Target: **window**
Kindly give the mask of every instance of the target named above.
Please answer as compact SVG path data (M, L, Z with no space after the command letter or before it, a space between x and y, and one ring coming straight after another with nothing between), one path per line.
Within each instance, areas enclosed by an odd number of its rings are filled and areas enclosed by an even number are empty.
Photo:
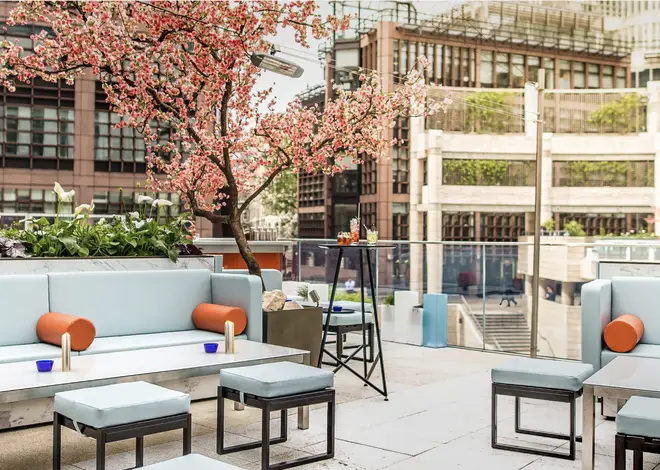
M405 118L398 118L395 124L394 131L394 136L397 140L397 144L392 148L392 165L393 193L408 194L409 173L409 119Z
M585 88L586 83L585 78L585 64L580 62L573 62L574 83L573 87L577 89L581 89Z
M361 194L377 194L377 162L373 157L366 156L361 167Z
M571 77L570 62L566 60L560 60L560 74L559 89L567 89L571 88Z
M603 88L607 88L609 89L614 88L614 70L613 66L603 66Z
M138 200L139 195L144 193L121 191L109 191L105 192L94 192L94 199L95 213L100 215L105 214L111 215L116 214L122 214L134 211L140 211L140 206ZM161 192L153 195L149 193L150 197L169 200L174 204L172 206L168 206L161 210L169 216L177 217L182 210L182 201L177 193L169 193Z
M409 62L407 70L409 71L417 68L417 64L419 53L418 55L418 50L417 43L415 42L411 42L410 45Z
M654 183L654 161L594 161L575 160L571 161L553 161L553 186L568 187L652 187Z
M400 67L399 71L402 78L407 74L408 70L408 41L401 41L401 50Z
M510 88L510 78L509 55L507 54L496 53L496 86L499 88Z
M299 207L308 207L323 206L324 202L324 175L313 175L302 173L300 173L298 179L298 203Z
M455 49L450 46L445 46L445 61L444 84L446 86L453 86L452 79L452 71L451 73L452 65L452 50Z
M513 160L469 159L443 159L443 185L476 186L534 186L535 165L534 161L521 160L517 161Z
M325 235L325 216L323 212L316 212L312 213L302 213L298 214L298 233L300 237L315 238L323 238ZM333 238L336 234L332 234Z
M452 54L453 59L452 72L452 80L453 86L460 86L460 81L462 77L460 76L461 70L460 71L461 65L461 48L454 46Z
M455 213L443 211L442 216L442 239L448 241L475 241L474 218L474 214L467 212L455 212Z
M484 88L493 88L493 53L490 51L481 51L480 54L480 86Z
M616 88L626 88L626 69L621 67L617 67L616 72Z
M600 88L600 69L599 65L595 64L588 64L588 88Z
M467 87L471 86L471 83L474 78L474 74L471 74L471 62L470 57L473 52L473 50L467 48L463 48L462 51L462 86Z
M393 240L407 240L409 237L409 205L406 203L393 203L392 206Z
M524 88L524 59L522 55L512 54L511 59L512 64L511 67L511 71L513 82L512 84L513 88Z
M57 213L57 208L56 197L51 188L47 189L26 189L6 188L0 190L0 211L7 213L19 213L48 214L53 215ZM69 214L73 212L73 201L60 204L60 212L64 214Z
M399 40L393 40L393 74L395 83L399 83L400 76L399 73L400 64L399 63Z
M363 222L366 226L370 228L374 227L378 228L377 225L377 203L361 203L360 208L361 208L360 212Z
M443 46L437 44L435 49L436 59L435 63L436 75L436 84L444 84L443 79Z
M545 70L545 83L546 89L555 89L555 74L554 76L555 63L554 59L548 58L543 58L543 67Z
M540 66L540 57L528 56L527 59L527 81L538 82L538 73Z
M335 203L332 207L332 220L331 235L335 235L341 231L345 231L350 225L350 219L357 217L357 204L341 204Z

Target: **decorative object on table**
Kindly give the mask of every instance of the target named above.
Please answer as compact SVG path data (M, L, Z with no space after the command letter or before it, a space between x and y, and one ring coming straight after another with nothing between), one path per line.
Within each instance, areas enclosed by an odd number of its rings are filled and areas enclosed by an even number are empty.
M284 306L283 310L294 310L303 308L297 301L293 300L287 300Z
M443 348L448 346L448 296L445 294L432 294L424 294L423 300L422 334L423 332L422 342L423 346L435 348Z
M67 372L71 370L71 337L69 333L65 332L61 338L62 367L61 368L62 372Z
M225 334L224 328L227 321L233 322L234 326L234 334L239 335L243 333L247 326L247 314L243 309L236 307L207 303L199 303L193 311L192 316L193 323L197 329Z
M351 242L354 243L359 243L360 235L360 222L358 218L354 218L350 220L350 228Z
M75 351L85 351L93 342L96 335L96 329L93 323L89 319L61 313L53 312L48 312L40 317L37 323L36 330L37 336L42 342L58 346L62 346L62 335L65 333L70 333L71 349Z
M583 382L592 375L594 370L592 365L568 361L559 361L519 357L510 360L491 370L492 387L491 422L491 448L574 460L576 445L576 399L583 394ZM521 398L569 403L569 434L560 434L520 427ZM498 398L500 396L515 397L514 424L516 433L570 441L568 453L502 443L498 443Z
M339 232L337 238L337 243L341 246L347 246L351 244L352 240L350 232Z
M335 414L335 403L334 376L332 372L301 364L284 361L259 365L224 369L220 370L220 384L217 397L217 453L221 455L245 450L261 448L261 470L288 468L334 458ZM305 456L282 464L270 465L270 445L286 442L288 437L288 410L295 407L315 405L327 403L327 444L325 453ZM225 423L224 398L262 410L262 437L260 441L244 443L225 447ZM280 436L271 439L270 434L271 410L280 412Z
M234 324L231 320L227 320L224 327L225 343L225 353L230 354L235 354L235 335Z
M316 307L318 307L321 299L317 291L315 290L311 290L309 293L310 299L315 303Z
M369 245L373 245L377 244L378 240L378 231L374 228L372 229L367 229L367 242Z
M342 311L342 307L337 305L335 306L333 306L332 309L333 313L338 313Z
M54 364L54 360L36 360L36 365L38 372L51 372Z
M204 349L206 353L213 354L217 353L218 345L218 343L204 343Z
M644 333L644 323L637 316L630 314L625 314L616 318L605 327L603 334L604 340L608 348L613 351L619 353L627 353L634 349L641 339Z
M333 318L336 324L339 317L344 317L344 314L329 313L325 316L320 358L316 365L320 367L323 362L323 355L326 354L337 363L335 372L342 368L346 369L383 396L388 400L388 396L379 319L377 315L372 315L369 319L366 311L364 295L361 295L361 309L358 327L362 333L362 343L345 359L334 355L326 349L327 338ZM393 249L394 245L382 245L370 246L366 244L358 244L347 246L339 244L318 245L327 250L337 250L338 254L331 295L327 309L331 313L337 291L337 287L344 251L353 249L359 251L359 270L361 291L365 291L364 265L366 260L373 308L377 307L376 292L376 285L372 265L370 252L374 252L377 257L379 249ZM372 319L374 320L374 326L378 347L378 351L369 370L368 368L367 351L368 346L367 335ZM363 373L361 374L351 367L348 362L362 352ZM379 364L381 376L382 389L375 385L370 379L375 369ZM348 319L344 318L344 322Z
M286 295L280 290L273 290L269 291L263 292L262 297L262 310L266 312L282 310L286 302Z
M106 444L127 439L136 439L136 467L142 467L144 458L144 436L172 430L183 430L183 455L191 454L192 424L190 409L190 396L184 393L164 388L147 382L136 381L55 393L53 420L53 470L61 470L61 438L62 426L96 440L96 470L105 470Z

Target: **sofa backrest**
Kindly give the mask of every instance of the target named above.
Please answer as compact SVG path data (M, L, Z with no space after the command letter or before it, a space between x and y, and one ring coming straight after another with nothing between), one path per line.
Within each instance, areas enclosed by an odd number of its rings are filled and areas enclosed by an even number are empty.
M640 318L644 324L644 334L640 342L647 344L660 344L660 278L644 277L613 277L612 282L612 320L624 314L633 314Z
M192 312L199 303L211 302L211 272L207 270L170 270L166 271L133 271L52 273L48 275L48 285L51 311L86 317L94 323L98 337L130 335L189 330L194 329L192 321Z
M0 276L0 346L27 344L39 342L36 332L36 324L41 315L49 311L48 292L48 279L46 275L14 275Z

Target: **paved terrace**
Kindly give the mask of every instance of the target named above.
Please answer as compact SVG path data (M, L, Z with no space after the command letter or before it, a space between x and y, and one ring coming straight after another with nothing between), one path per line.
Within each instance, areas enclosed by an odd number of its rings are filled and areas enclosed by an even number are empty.
M341 371L336 378L337 400L336 459L297 468L330 469L475 469L501 470L580 469L580 443L576 462L490 449L490 368L507 360L505 355L458 349L437 350L387 343L385 347L391 401L385 402L346 371ZM27 429L0 433L0 470L45 470L51 468L51 427L46 425ZM249 469L259 469L260 449L222 456L215 454L216 401L206 401L193 404L193 451ZM296 419L289 419L290 439L286 444L272 447L273 462L297 457L305 453L323 451L325 444L325 409L313 409L310 413L310 430L302 431L295 428ZM568 409L566 404L550 404L523 400L522 426L565 432L568 426ZM63 428L63 461L65 470L94 469L94 442ZM235 412L229 403L227 419L227 445L261 438L258 409ZM145 465L181 455L180 431L145 438ZM596 429L596 469L613 469L614 423L600 419ZM108 470L131 468L134 464L134 442L125 441L108 445ZM501 398L503 406L499 409L500 435L504 441L513 439L513 401ZM643 469L660 469L660 456L648 455ZM278 432L279 422L273 419L272 433ZM524 440L539 441L535 436L525 436ZM562 441L557 441L554 447L563 445Z

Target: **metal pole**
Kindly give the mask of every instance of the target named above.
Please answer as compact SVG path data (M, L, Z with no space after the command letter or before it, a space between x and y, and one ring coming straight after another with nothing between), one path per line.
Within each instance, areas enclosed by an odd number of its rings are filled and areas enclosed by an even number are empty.
M545 79L545 70L541 68L538 72L537 94L538 93L536 126L536 167L535 190L535 216L534 221L535 225L534 238L532 304L531 327L530 356L533 358L537 356L538 342L538 317L539 295L540 248L541 207L542 189L542 167L543 145L543 106Z

